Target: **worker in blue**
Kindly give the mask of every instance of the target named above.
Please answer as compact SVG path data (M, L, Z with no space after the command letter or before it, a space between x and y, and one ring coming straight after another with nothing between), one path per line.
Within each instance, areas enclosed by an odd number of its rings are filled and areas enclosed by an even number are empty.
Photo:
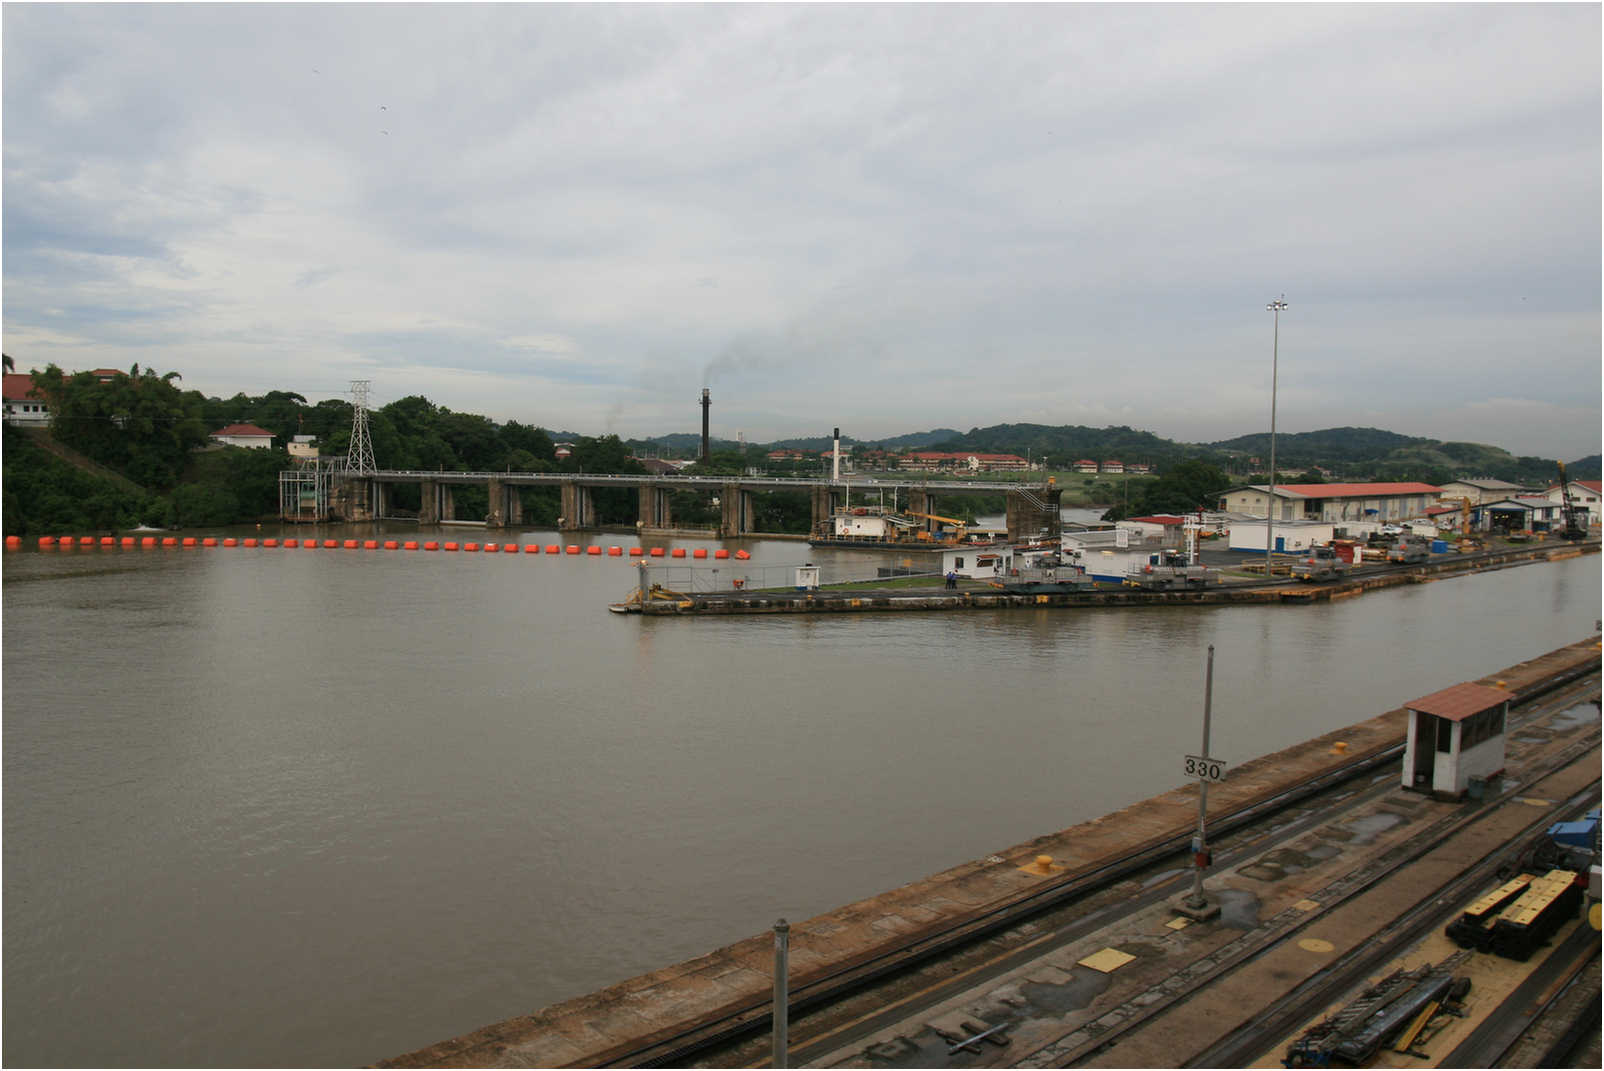
M951 590L957 588L957 575L955 570L949 570L946 576L945 588Z

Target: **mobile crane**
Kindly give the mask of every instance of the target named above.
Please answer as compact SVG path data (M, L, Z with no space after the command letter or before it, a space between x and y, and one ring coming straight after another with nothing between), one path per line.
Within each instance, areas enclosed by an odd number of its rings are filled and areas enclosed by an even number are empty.
M1563 529L1561 533L1562 538L1569 540L1580 540L1586 538L1587 530L1585 519L1586 507L1573 506L1569 491L1569 483L1563 462L1557 462L1562 505ZM1582 514L1584 519L1578 520L1578 513Z

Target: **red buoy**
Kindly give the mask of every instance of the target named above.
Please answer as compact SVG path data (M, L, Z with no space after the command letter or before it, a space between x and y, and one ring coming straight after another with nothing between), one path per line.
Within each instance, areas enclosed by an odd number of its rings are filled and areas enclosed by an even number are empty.
M597 545L591 545L586 548L586 554L589 556L599 556L601 553L601 548Z
M669 555L673 558L683 558L687 556L684 548L673 548Z
M523 546L523 553L528 554L539 554L541 549L539 544L529 544Z
M160 544L164 547L172 547L176 546L178 541L176 537L163 537Z
M719 560L728 559L730 556L730 552L724 548L717 548L714 553L714 558Z
M193 537L183 537L182 542L182 546L188 548L197 546L197 540Z
M100 545L109 547L114 546L118 543L114 537L108 536L100 538Z
M269 548L277 548L280 542L275 538L267 538L262 541L262 546Z
M394 550L399 549L399 543L395 540L386 540L383 544L383 549L388 550Z
M466 542L463 546L463 550L469 552L476 552L480 550L480 545L476 542Z
M550 544L546 546L545 551L548 554L557 554L561 553L561 547L556 544Z
M520 552L520 545L516 543L506 543L502 548L504 553L511 554L516 554Z
M440 548L440 543L437 541L428 541L423 544L423 549L426 551L438 551Z
M323 540L322 546L326 549L337 549L340 545L340 541L332 539Z
M157 537L147 536L141 539L141 547L155 547L157 544Z
M708 555L706 548L696 548L693 552L693 558L698 559L706 559Z
M299 543L298 539L292 538L284 539L283 546L286 548L299 548Z
M368 550L376 550L379 546L379 542L376 540L365 540L363 543L363 549Z
M41 536L38 540L38 547L51 547L56 545L57 541L56 537L50 536Z
M419 549L419 542L412 540L404 541L403 549L409 551L415 551Z
M233 537L228 537L223 540L222 546L227 547L238 547L238 540Z
M617 557L621 557L623 553L621 548L617 546L610 546L607 552L608 556Z
M359 549L360 544L358 540L354 539L348 539L343 541L343 549Z
M733 556L738 560L747 560L751 557L750 553L743 549L738 549Z
M10 535L5 537L5 544L7 548L20 548L21 544L21 537L18 535Z
M246 538L243 542L243 546L249 548L255 548L258 544L258 540L254 538Z
M649 551L649 557L659 558L664 556L664 548L660 547L652 547Z
M136 537L126 536L121 538L120 542L120 546L127 548L131 548L136 546Z
M576 555L580 553L580 548L576 545L567 545L566 549L566 553L570 555Z
M443 544L443 550L447 552L457 552L460 548L458 542L448 541Z

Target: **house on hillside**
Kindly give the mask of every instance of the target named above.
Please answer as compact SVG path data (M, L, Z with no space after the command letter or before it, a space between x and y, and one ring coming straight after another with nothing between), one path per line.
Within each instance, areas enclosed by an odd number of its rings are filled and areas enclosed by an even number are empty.
M3 377L4 423L20 427L37 427L48 426L50 417L46 401L35 390L31 374L25 373L6 373Z
M320 451L314 436L308 435L295 435L287 445L288 452L291 457L299 459L318 459Z
M209 436L214 442L254 449L266 449L272 446L273 435L271 431L249 423L238 423L229 425L214 432Z

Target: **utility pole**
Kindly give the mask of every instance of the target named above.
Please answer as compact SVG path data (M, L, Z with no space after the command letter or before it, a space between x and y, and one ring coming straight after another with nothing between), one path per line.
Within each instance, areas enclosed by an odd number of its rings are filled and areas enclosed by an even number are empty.
M1265 580L1271 579L1274 547L1273 534L1273 525L1275 505L1276 457L1276 403L1278 372L1278 328L1279 312L1288 307L1283 296L1267 305L1267 310L1272 312L1274 317L1272 363L1272 399L1270 433L1270 462L1267 510L1266 559Z

